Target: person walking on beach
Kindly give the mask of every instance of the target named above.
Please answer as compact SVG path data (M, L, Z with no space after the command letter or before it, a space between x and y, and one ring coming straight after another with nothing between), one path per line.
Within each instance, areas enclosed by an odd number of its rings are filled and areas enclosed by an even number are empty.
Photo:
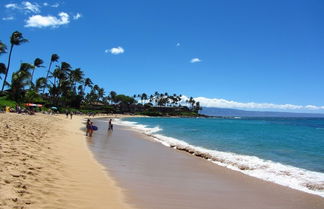
M111 130L112 132L113 128L112 119L110 119L109 122L108 127L108 131Z
M68 118L69 113L66 109L66 118Z
M73 113L71 110L70 115L70 119L72 119Z

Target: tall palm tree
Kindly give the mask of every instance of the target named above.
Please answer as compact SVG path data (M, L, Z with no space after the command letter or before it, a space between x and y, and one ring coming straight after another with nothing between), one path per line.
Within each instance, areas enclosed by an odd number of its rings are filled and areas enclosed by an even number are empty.
M41 65L44 63L42 59L38 58L37 57L34 61L34 68L32 69L31 80L31 85L33 82L33 77L35 69L36 68L44 67Z
M83 92L85 92L85 88L88 87L90 87L91 88L93 83L90 78L86 78L84 82L84 87Z
M112 102L116 103L116 99L117 93L115 91L111 91L109 94L112 101Z
M22 33L18 32L20 31L17 31L13 32L10 38L10 49L9 54L7 67L6 71L5 76L1 90L2 92L6 83L6 81L8 74L10 66L12 51L14 46L17 46L22 44L23 43L28 42L28 40L23 37Z
M44 95L45 89L47 87L47 83L51 67L53 63L58 61L59 60L59 56L56 54L52 54L51 56L51 60L49 66L46 76L46 84L44 88L43 87L43 92L42 92Z
M99 88L98 91L98 99L103 99L105 93L103 88Z
M84 74L82 70L80 68L76 68L78 69L72 70L70 72L70 79L72 83L72 86L75 86L75 84L81 82L83 79Z
M35 91L38 92L40 91L40 89L44 88L46 84L46 78L42 77L41 77L37 79L36 82L35 87Z

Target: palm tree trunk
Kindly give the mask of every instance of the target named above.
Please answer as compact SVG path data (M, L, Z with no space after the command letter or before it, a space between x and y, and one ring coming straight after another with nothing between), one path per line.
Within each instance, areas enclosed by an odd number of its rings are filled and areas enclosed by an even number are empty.
M6 81L7 78L10 65L12 52L13 48L14 45L12 43L11 45L9 54L7 67L5 76L2 87L1 92L3 92Z
M46 76L45 85L42 92L44 95L45 90L47 86L47 82L48 78L52 63L52 62L51 60Z

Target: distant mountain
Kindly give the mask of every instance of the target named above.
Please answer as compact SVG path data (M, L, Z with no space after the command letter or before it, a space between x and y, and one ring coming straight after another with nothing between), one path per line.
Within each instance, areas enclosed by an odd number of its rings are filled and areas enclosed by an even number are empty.
M202 114L210 116L233 117L307 117L320 118L324 118L324 114L310 113L301 113L281 112L261 111L249 111L234 109L225 108L221 108L203 107L203 108L200 112L200 114Z

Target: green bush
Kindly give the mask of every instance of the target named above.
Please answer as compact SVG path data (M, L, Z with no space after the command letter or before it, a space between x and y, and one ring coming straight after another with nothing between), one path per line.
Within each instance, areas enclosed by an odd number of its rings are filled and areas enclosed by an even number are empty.
M11 107L15 107L17 103L14 101L7 99L7 97L0 97L0 107L3 108L7 106Z

